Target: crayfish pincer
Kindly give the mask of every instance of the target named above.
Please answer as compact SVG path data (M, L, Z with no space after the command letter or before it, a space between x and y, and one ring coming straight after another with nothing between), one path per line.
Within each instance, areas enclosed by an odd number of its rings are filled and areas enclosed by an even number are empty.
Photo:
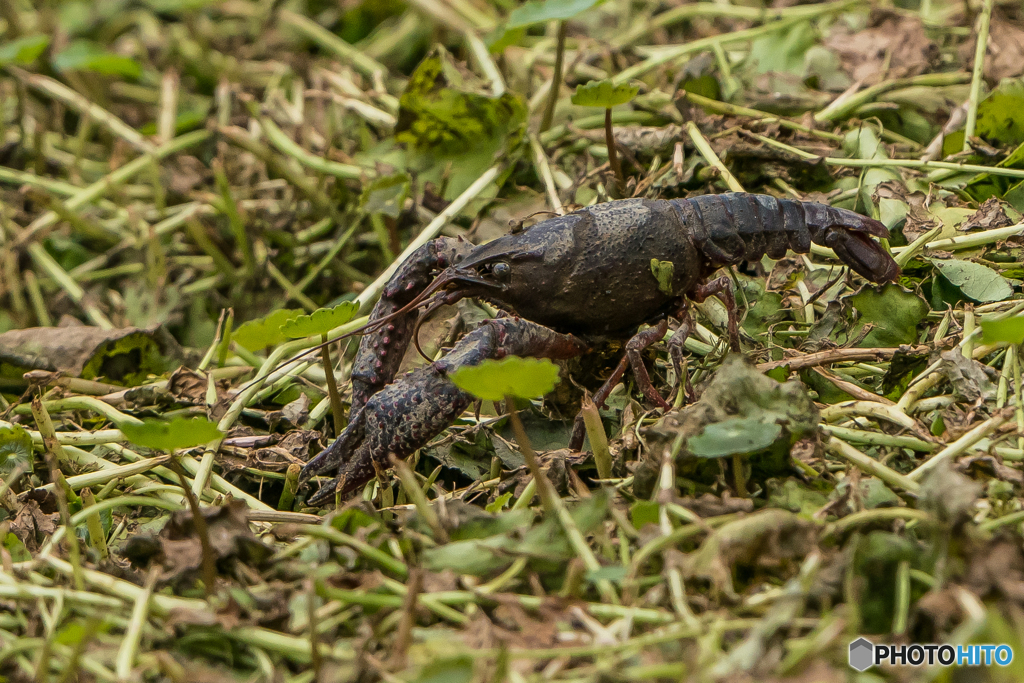
M600 406L630 365L639 388L653 405L669 407L650 381L640 353L667 334L670 314L681 322L667 346L680 378L683 344L692 327L687 303L718 295L728 310L730 346L739 350L736 309L729 278L709 279L719 268L763 257L782 258L788 250L807 254L812 243L832 248L840 260L862 277L879 284L897 279L899 268L885 249L870 237L888 237L885 225L849 210L758 195L737 193L671 200L628 199L608 202L545 221L477 247L450 237L431 241L411 255L387 284L371 316L353 364L350 423L338 439L302 469L301 482L322 472L337 471L335 480L308 500L315 505L357 490L390 464L389 457L405 458L446 429L473 400L446 378L452 370L509 354L564 359L580 354L601 339L627 340L625 356L593 399ZM394 381L399 364L423 317L438 306L466 297L478 297L515 316L487 321L456 344L445 357ZM583 434L579 419L570 446L580 448ZM652 261L671 264L659 278L652 268ZM637 334L640 324L653 325Z

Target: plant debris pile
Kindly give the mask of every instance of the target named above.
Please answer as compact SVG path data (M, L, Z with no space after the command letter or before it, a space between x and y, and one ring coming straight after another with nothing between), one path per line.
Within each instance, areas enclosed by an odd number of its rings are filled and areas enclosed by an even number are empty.
M342 3L156 0L37 3L15 0L0 5L0 681L1024 681L1024 11L1019 2L899 1L802 3L356 0ZM409 245L441 235L482 243L538 220L616 198L683 198L732 190L840 206L880 220L901 271L899 282L874 287L848 271L827 247L724 270L733 282L740 311L741 354L729 354L725 307L715 297L694 305L684 382L662 340L644 351L654 384L674 410L651 406L628 375L600 407L583 400L589 440L583 452L567 448L579 403L610 375L622 345L602 346L556 370L534 360L481 368L464 379L482 400L408 461L378 476L336 511L306 505L316 485L298 486L300 469L346 427L352 341ZM1007 644L1019 655L1009 666L959 670L880 666L857 676L847 664L849 642ZM418 328L418 341L429 359L497 311L477 300L441 307ZM671 287L672 262L653 261L650 274L662 287ZM426 363L410 351L400 373Z

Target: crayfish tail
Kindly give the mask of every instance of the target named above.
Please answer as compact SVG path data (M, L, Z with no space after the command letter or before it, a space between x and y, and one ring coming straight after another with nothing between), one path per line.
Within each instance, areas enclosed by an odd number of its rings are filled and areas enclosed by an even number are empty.
M858 274L872 282L881 283L894 281L899 277L900 269L886 249L869 236L888 238L889 232L885 225L878 221L849 210L813 203L803 203L805 218L813 243L832 248L840 259Z
M873 240L871 236L886 238L890 232L878 221L848 210L817 203L778 199L770 196L741 193L727 193L672 201L689 231L695 244L708 260L712 268L760 259L764 255L779 260L790 249L797 253L809 253L812 243L833 248L837 256L853 270L872 282L881 283L895 280L899 274L898 266L883 246Z
M825 246L831 247L839 258L853 270L867 280L881 284L897 280L900 273L899 267L882 245L860 232L841 230L830 230L825 237Z

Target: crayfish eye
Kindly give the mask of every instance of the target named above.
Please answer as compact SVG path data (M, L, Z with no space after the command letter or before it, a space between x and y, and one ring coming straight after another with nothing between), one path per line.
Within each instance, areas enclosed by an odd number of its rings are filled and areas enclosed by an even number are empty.
M508 280L511 275L511 268L508 263L499 262L492 265L492 275L498 280L503 282Z

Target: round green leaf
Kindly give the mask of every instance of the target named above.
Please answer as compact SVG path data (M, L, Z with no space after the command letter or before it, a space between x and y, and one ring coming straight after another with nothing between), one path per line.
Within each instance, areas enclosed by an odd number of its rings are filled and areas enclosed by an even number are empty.
M450 379L460 388L484 400L500 400L509 395L519 398L529 399L545 395L551 391L558 382L558 366L546 359L524 358L512 356L501 360L485 360L479 365L460 368L450 375Z
M300 315L283 323L281 327L281 333L290 338L302 338L314 335L326 335L332 330L348 322L354 318L359 308L358 304L352 301L346 301L331 309L319 309L308 315Z
M633 99L639 91L639 87L626 84L614 85L610 79L599 81L591 81L584 85L578 86L571 99L572 103L576 105L608 108L627 103Z
M898 284L889 284L880 289L868 287L853 295L849 299L859 315L856 325L850 332L850 339L860 336L862 330L868 325L872 326L867 335L863 337L858 345L864 347L892 347L915 342L917 338L917 326L925 317L929 310L928 304L919 296L912 292L905 291Z
M1024 135L1024 84L1018 79L1005 79L978 105L976 133L984 138L998 142L1018 144Z
M223 436L215 423L203 418L176 418L168 422L151 419L144 420L143 424L127 423L119 425L120 430L128 440L135 444L151 449L169 452L180 449L189 448L207 443Z
M26 430L15 424L0 428L0 473L5 476L21 464L31 473L33 464L32 451L32 439Z
M249 351L255 352L283 342L288 339L280 329L286 322L302 315L302 310L282 309L273 312L261 318L244 323L236 328L232 334L232 340Z
M706 458L716 458L756 452L772 446L781 433L781 426L775 422L769 422L760 417L750 417L746 418L733 418L706 426L702 433L688 440L687 447L696 456Z
M945 279L951 284L959 288L963 295L977 302L993 302L1005 300L1013 294L1012 286L998 273L990 268L973 262L954 259L942 260L935 259L932 263Z
M1019 344L1024 343L1024 316L1016 316L994 321L982 319L981 324L983 332L983 344L989 344L999 342L1009 342L1013 344Z
M567 20L586 10L598 5L602 0L544 0L527 2L510 13L506 29L510 30L529 26L554 20Z

